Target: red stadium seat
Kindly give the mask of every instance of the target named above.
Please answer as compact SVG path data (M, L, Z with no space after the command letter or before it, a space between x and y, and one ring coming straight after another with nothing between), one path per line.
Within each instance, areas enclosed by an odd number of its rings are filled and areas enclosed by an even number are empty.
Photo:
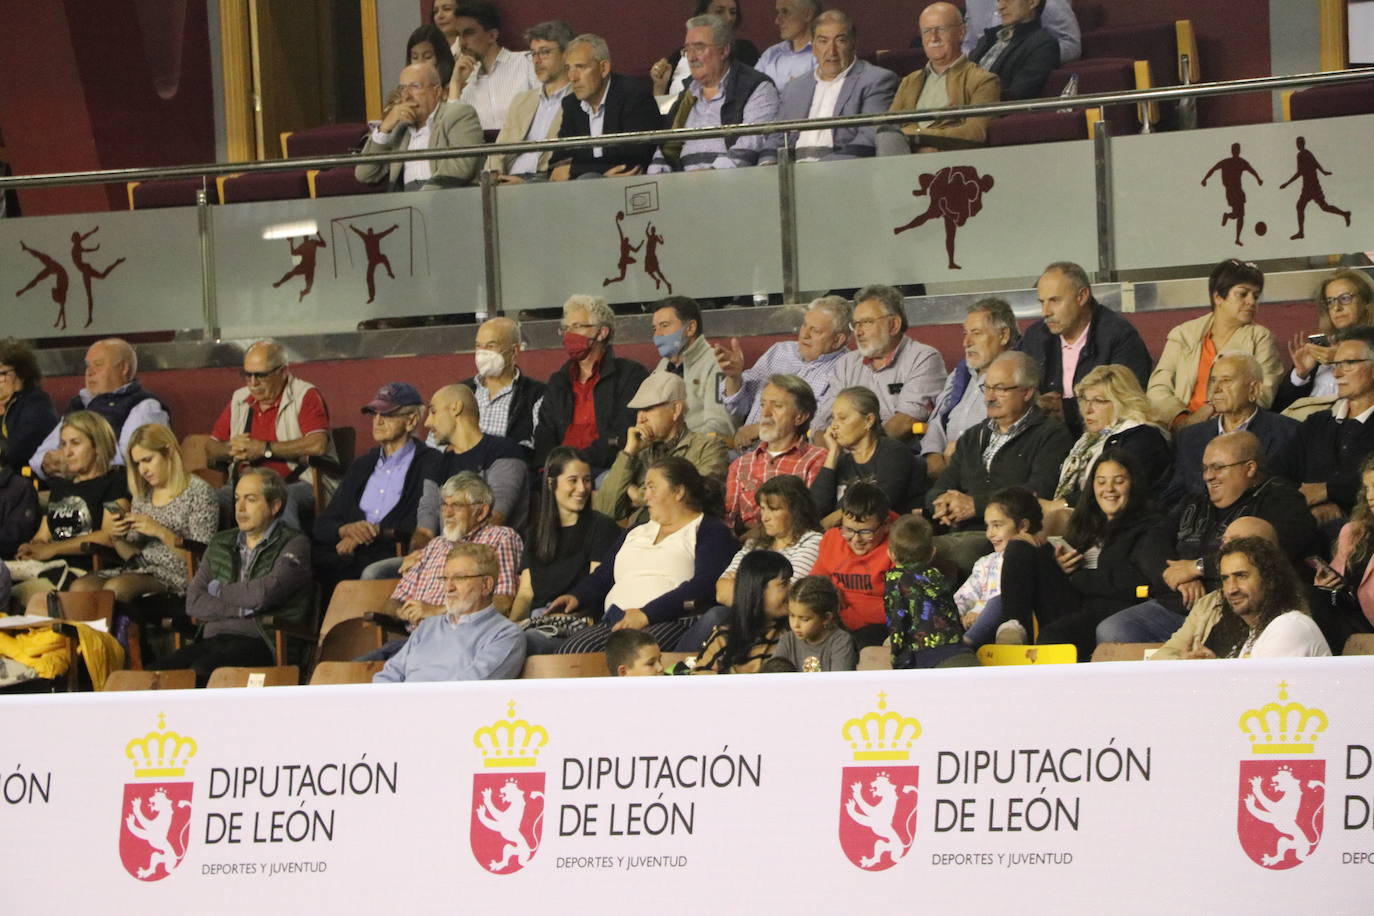
M356 181L353 166L344 166L326 170L311 170L306 174L312 198L380 193L387 190L387 183L366 184Z
M219 203L218 188L214 182L205 183L199 178L187 178L132 182L128 184L129 206L130 210L136 210L195 205L197 193L203 185L208 188L210 203Z
M345 154L354 150L361 150L369 127L364 123L346 123L320 126L292 132L282 132L281 137L282 154L284 158L314 157Z
M988 136L988 146L1004 146L1067 141L1088 139L1087 121L1082 111L1067 112L1051 111L1009 115L994 119L989 123Z
M303 198L310 196L305 169L284 172L254 173L223 177L219 179L221 201L225 204Z
M888 50L881 50L876 53L876 64L895 73L900 79L926 66L927 58L923 49L919 47Z
M1332 86L1314 87L1292 93L1286 100L1290 120L1300 120L1374 113L1374 80Z

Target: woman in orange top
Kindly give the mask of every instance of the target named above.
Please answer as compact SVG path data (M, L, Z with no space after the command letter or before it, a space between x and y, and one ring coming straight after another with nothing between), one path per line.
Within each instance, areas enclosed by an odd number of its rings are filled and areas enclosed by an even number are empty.
M1173 429L1210 419L1215 416L1209 402L1208 381L1212 365L1219 356L1248 354L1257 358L1263 368L1264 384L1259 402L1267 407L1284 372L1277 345L1270 330L1255 323L1259 301L1264 285L1264 275L1253 263L1230 259L1214 267L1209 280L1212 312L1176 326L1169 332L1163 352L1149 380L1146 393L1156 422Z

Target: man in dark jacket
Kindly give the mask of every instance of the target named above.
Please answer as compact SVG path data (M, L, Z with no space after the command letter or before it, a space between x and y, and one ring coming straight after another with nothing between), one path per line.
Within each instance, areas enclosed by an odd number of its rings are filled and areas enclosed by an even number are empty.
M151 669L194 669L198 685L204 685L215 668L226 666L269 666L275 661L269 630L279 622L300 623L308 618L313 598L309 542L305 535L284 525L279 517L286 502L286 488L280 476L271 469L252 467L242 470L235 492L235 515L238 527L215 534L187 590L186 615L203 623L197 641L147 667Z
M1110 617L1097 627L1097 642L1163 642L1181 626L1188 609L1207 592L1221 587L1216 554L1227 526L1239 517L1254 516L1272 524L1284 553L1294 562L1307 554L1317 528L1301 493L1290 483L1265 472L1263 446L1251 432L1232 432L1213 439L1204 452L1203 473L1207 494L1192 496L1176 504L1140 543L1137 566L1151 578L1150 599Z
M1340 523L1362 497L1361 464L1374 450L1374 337L1374 328L1356 327L1342 333L1331 363L1336 379L1338 399L1332 409L1312 414L1304 419L1297 432L1275 464L1275 471L1298 483L1314 517L1334 539Z
M627 406L649 373L643 364L614 356L611 345L614 333L614 314L604 298L581 294L570 297L563 307L563 343L570 360L549 378L535 433L534 462L540 467L553 447L564 445L582 449L595 470L609 469L623 443L624 431L636 424L636 413Z
M966 430L959 438L952 457L927 495L927 515L950 530L934 540L939 553L957 565L962 576L970 571L975 560L988 550L982 517L990 496L1002 488L1020 484L1045 499L1054 493L1062 463L1072 445L1073 439L1063 423L1047 415L1034 404L1039 368L1029 355L1014 351L1001 354L988 365L982 383L989 419Z
M1040 96L1049 74L1060 65L1060 45L1052 34L1041 26L1040 16L1043 0L1008 0L999 6L1001 23L986 30L969 56L970 60L1000 78L1003 100L1031 99Z
M1153 367L1151 357L1138 332L1126 319L1094 300L1085 269L1071 262L1056 262L1047 267L1037 283L1037 294L1042 307L1042 319L1032 324L1024 333L1019 348L1039 361L1042 371L1039 406L1052 416L1061 417L1075 437L1082 434L1083 426L1073 386L1092 369L1105 364L1123 364L1136 375L1143 390Z
M358 578L368 563L395 555L397 543L406 543L416 526L416 511L429 469L438 452L413 437L421 418L423 400L417 389L405 382L394 382L383 386L361 412L372 415L372 433L376 446L350 464L338 489L314 525L315 563L320 581L330 587L339 580Z
M1207 421L1181 427L1175 433L1175 459L1173 475L1161 501L1162 505L1171 505L1189 496L1206 492L1201 469L1206 446L1218 436L1228 432L1248 431L1258 436L1265 455L1271 462L1282 453L1299 429L1297 421L1262 407L1258 402L1264 383L1262 367L1252 354L1237 354L1220 357L1213 364L1209 379L1209 401L1215 416Z
M572 92L563 99L563 115L558 135L560 139L657 130L663 125L659 111L649 88L613 72L607 43L597 35L583 34L570 41L565 57ZM602 147L584 147L554 154L551 180L579 178L585 175L633 175L642 173L649 163L653 150L652 144L628 144Z

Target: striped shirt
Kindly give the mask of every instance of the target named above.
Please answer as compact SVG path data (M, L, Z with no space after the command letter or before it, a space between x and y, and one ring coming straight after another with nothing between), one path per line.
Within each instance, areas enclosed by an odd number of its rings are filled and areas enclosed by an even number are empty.
M803 360L797 341L780 341L771 346L754 364L742 373L740 390L733 395L724 394L725 379L721 379L722 400L728 412L738 423L743 416L742 425L758 423L761 413L760 396L768 378L775 374L794 374L809 384L819 404L830 389L835 361L847 352L842 349L823 354L812 361Z
M502 47L489 71L480 69L470 77L460 96L461 100L476 109L483 131L496 131L502 127L511 103L516 95L527 90L540 90L542 86L535 74L531 56L527 53L518 53Z
M724 137L684 142L681 153L682 171L732 168L756 165L766 135L757 134L737 137L732 147L727 147ZM718 84L721 90L713 99L706 99L702 85L693 81L689 88L695 101L682 126L688 130L722 126L722 111L727 98L724 91L725 79L724 74ZM755 88L744 104L741 124L765 123L776 119L780 98L777 88L771 83L763 82ZM648 170L652 175L673 170L660 150L656 151Z

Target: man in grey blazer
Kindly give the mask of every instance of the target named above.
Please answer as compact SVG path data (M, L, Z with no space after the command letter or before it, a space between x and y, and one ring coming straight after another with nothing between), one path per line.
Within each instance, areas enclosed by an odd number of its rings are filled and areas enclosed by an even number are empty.
M363 150L364 155L413 149L440 149L483 145L483 134L476 111L469 105L460 101L442 101L446 91L433 64L419 63L408 66L401 71L402 98L388 110L380 123L371 131ZM477 171L481 156L466 156L440 159L360 165L355 168L355 177L360 183L372 184L387 180L391 190L418 190L471 184Z
M777 120L793 120L885 112L891 105L898 82L895 73L856 59L856 35L852 20L842 12L830 10L816 17L812 24L812 50L817 63L814 72L793 79L782 91ZM834 160L874 156L875 149L874 129L870 127L847 127L833 130L790 132L786 138L798 161ZM780 133L767 137L759 164L775 162L784 137Z

